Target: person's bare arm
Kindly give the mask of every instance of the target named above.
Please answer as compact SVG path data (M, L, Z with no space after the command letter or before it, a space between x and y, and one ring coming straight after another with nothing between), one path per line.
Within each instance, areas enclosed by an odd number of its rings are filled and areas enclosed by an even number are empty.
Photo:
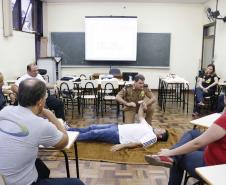
M201 89L205 88L202 86L202 82L205 80L203 78L199 77L198 76L197 83L197 87L200 87Z
M214 83L210 84L208 87L204 88L208 91L208 88L209 90L212 86L213 87L218 84L218 77L214 77Z
M113 146L112 146L110 151L114 152L120 150L127 148L131 148L142 147L142 144L140 143L130 143L126 144L117 144Z
M141 105L140 106L138 110L138 118L141 123L145 118L144 117L144 101L140 101L137 103Z
M63 133L63 137L54 147L54 148L59 149L63 149L68 143L68 136L66 131L64 127L61 123L51 111L47 109L43 109L42 113L39 115L46 118L57 127L57 129Z
M213 124L208 130L201 135L193 140L177 148L171 150L167 149L162 149L158 154L158 155L163 156L173 156L185 154L198 150L198 149L216 141L220 139L226 135L226 131L221 127L215 124Z
M11 85L11 89L16 95L18 92L18 86L16 84L12 84L14 85Z

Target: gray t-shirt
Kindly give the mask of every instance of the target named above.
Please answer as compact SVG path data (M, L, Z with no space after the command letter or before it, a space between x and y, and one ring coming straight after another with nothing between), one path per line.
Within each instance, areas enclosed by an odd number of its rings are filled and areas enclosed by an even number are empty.
M25 108L21 106L6 106L0 113L0 174L3 174L5 176L7 185L29 185L33 182L37 180L38 175L37 171L35 167L35 161L37 157L39 144L44 146L48 147L56 145L63 137L63 133L58 130L55 126L46 119L39 117L32 113L30 109Z

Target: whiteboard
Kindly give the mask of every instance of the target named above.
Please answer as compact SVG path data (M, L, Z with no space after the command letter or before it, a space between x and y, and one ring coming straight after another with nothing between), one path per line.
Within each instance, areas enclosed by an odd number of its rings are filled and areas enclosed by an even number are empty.
M86 16L85 19L85 60L112 61L136 61L137 53L137 17L109 16L105 17L101 16Z

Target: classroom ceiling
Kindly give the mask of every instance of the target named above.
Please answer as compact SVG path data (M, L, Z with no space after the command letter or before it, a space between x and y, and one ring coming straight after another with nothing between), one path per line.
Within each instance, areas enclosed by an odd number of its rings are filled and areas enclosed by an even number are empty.
M43 0L44 2L55 3L72 2L143 2L150 3L148 2L153 3L198 3L196 4L204 3L210 0Z

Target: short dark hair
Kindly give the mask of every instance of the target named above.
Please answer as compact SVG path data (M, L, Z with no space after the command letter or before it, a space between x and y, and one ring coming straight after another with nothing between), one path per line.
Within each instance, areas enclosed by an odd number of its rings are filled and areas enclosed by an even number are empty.
M137 74L134 78L135 83L136 82L140 80L144 81L145 79L145 77L141 74Z
M23 81L19 84L18 95L18 101L21 106L26 107L37 105L35 104L40 100L45 97L46 93L46 84L40 80L36 79L27 79Z
M161 137L157 137L157 140L160 141L167 141L169 136L169 133L167 129L165 129L165 131L162 135L161 133Z
M37 64L33 63L30 63L32 64L28 64L27 67L27 71L31 71L31 67Z
M214 64L210 64L206 67L212 67L213 69L212 75L213 74L215 74L215 65Z

